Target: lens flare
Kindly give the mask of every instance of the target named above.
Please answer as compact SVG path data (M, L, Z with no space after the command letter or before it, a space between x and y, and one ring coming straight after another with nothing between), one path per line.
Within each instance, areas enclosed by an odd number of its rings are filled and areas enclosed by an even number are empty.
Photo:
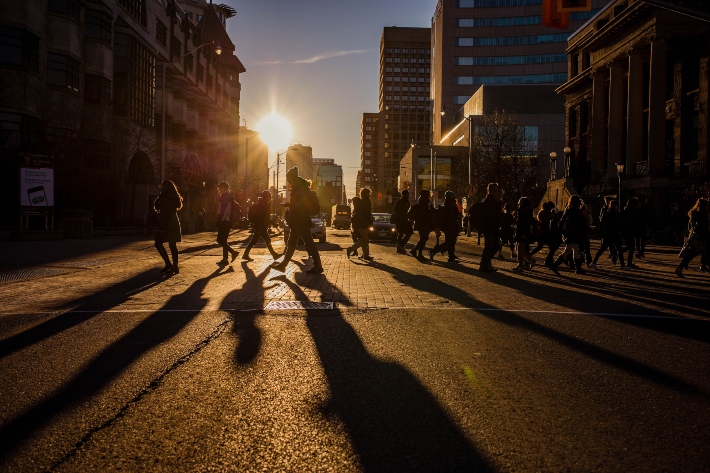
M261 138L271 150L275 150L287 148L291 144L292 132L292 128L288 121L279 115L273 113L265 117L258 123L256 130L260 132Z

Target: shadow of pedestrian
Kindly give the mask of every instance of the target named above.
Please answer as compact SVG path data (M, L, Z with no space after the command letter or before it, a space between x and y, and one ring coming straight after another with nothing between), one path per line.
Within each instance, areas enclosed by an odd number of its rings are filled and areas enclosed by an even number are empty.
M221 268L208 276L197 280L184 292L169 299L163 307L149 316L120 338L108 346L62 386L17 417L6 422L0 428L0 457L7 457L16 446L66 411L79 408L124 372L141 357L157 346L167 342L174 337L191 321L198 315L208 302L203 296L203 292L208 282L220 272Z
M369 353L355 330L343 317L339 310L308 310L306 322L313 339L330 388L331 397L324 409L326 415L337 415L343 422L365 471L491 471L488 462L440 405L435 397L405 368L397 363L378 360ZM282 275L275 278L285 282L298 300L308 300L300 285L313 289L320 287L322 276L318 278L302 273L295 275L299 285Z
M68 307L74 307L70 311L64 312L26 330L11 336L0 341L0 359L16 351L40 342L86 321L103 311L124 303L134 295L147 290L161 283L163 279L157 279L157 273L156 269L150 269L134 276L124 281L64 305Z

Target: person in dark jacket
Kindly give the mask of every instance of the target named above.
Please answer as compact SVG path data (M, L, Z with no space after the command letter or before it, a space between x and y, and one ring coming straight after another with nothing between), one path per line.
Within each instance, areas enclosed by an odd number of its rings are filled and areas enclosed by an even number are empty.
M587 230L587 225L584 217L581 211L582 202L579 196L574 195L569 198L567 206L561 219L559 225L564 238L565 248L561 255L554 261L550 268L555 274L559 275L557 267L571 255L575 272L579 274L584 274L585 272L582 267L582 259L579 248L579 242L584 238L584 234Z
M701 265L701 271L707 271L705 260L706 260L710 245L710 230L708 227L708 212L710 208L708 204L708 200L702 198L697 200L694 206L688 213L690 234L689 239L696 239L693 245L689 244L685 254L675 271L676 275L683 278L683 269L687 269L690 261L700 254L702 254Z
M621 213L621 233L625 244L623 248L619 250L619 258L622 270L639 269L633 262L636 241L639 234L639 201L635 196L628 199L625 209ZM626 264L624 264L624 253L628 251L628 259Z
M431 195L429 190L422 190L417 203L411 207L408 213L408 219L414 221L414 230L418 232L419 240L414 248L409 253L417 259L424 260L423 252L426 248L426 243L429 237L430 232L434 229L434 217L433 208L431 204Z
M533 215L533 208L530 199L526 197L520 197L518 204L518 208L516 216L514 239L518 246L518 253L517 255L518 265L512 269L517 272L526 269L532 269L537 261L530 255L530 245L535 240L537 223Z
M504 258L502 251L502 246L508 246L511 251L511 258L516 258L514 231L516 217L514 209L512 205L507 202L503 207L503 223L500 234L501 241L501 245L499 245L498 254L498 258Z
M392 214L393 216L393 223L395 224L397 232L397 248L396 252L400 254L406 254L405 246L413 233L412 223L407 218L407 214L410 207L409 198L409 191L405 189L401 194L401 198L395 203Z
M159 227L155 237L155 245L160 255L165 262L165 266L160 273L179 273L178 256L178 251L176 243L181 241L181 230L180 221L177 213L182 207L183 203L183 199L173 181L169 180L164 180L161 184L159 197L154 201L154 208L159 214ZM172 264L170 261L163 243L168 243L172 257Z
M579 243L580 253L582 256L588 267L592 264L591 245L590 236L593 221L592 215L589 209L585 204L583 200L580 209L580 210L585 222L585 227L586 231L582 233L582 236Z
M286 180L291 186L291 200L287 205L289 214L288 223L290 230L285 252L281 262L276 262L272 264L273 269L284 272L294 253L299 239L303 240L305 248L315 264L307 273L322 273L323 269L319 253L312 236L311 229L311 219L310 190L311 182L299 176L298 167L292 167L286 174Z
M231 255L232 262L239 253L231 247L228 242L229 234L234 224L233 217L236 213L233 207L237 205L231 192L229 184L223 181L219 183L217 187L219 195L219 205L217 223L218 230L217 239L218 244L223 248L223 259L217 262L218 265L225 265L229 264L228 255Z
M554 254L550 247L551 235L550 226L550 222L554 216L555 203L548 201L543 203L540 210L537 215L537 219L540 225L541 233L538 239L536 247L530 250L530 256L533 256L547 245Z
M455 255L455 247L459 230L459 223L458 221L460 213L453 191L448 190L445 194L445 199L443 205L436 209L435 214L434 224L436 232L443 232L445 237L444 243L436 244L433 249L429 249L429 254L430 260L433 260L436 253L439 252L443 255L446 250L448 253L448 262L456 263L457 258Z
M250 251L260 238L264 240L267 248L271 254L274 261L280 256L273 248L269 231L271 225L270 218L270 210L271 194L269 190L264 190L258 201L250 211L251 223L252 223L253 233L245 250L242 256L243 260L253 261L249 255Z
M604 252L609 249L612 256L612 261L615 262L621 245L620 220L619 206L617 201L610 200L606 209L600 213L600 225L603 231L601 245L599 249L596 253L590 268L597 269L597 262Z
M487 194L483 201L481 221L479 232L483 234L484 240L484 248L479 269L479 271L486 272L494 272L498 270L492 266L491 262L493 257L499 249L501 229L503 225L503 215L501 211L501 198L502 194L500 189L498 183L489 183L487 187Z
M360 237L352 246L346 249L346 253L348 258L360 248L363 250L363 254L360 258L364 260L373 260L369 253L369 229L373 222L373 218L371 208L371 190L367 188L363 188L360 192L360 200L355 204L353 214L351 219L351 223L353 230L359 233Z

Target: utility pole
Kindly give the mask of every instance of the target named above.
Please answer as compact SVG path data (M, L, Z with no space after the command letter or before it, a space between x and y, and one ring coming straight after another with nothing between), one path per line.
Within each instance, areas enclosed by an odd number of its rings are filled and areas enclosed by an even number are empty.
M276 174L275 172L276 192L276 200L278 201L280 193L279 186L279 182L280 160L280 156L286 153L286 151L283 152L279 154L277 151ZM278 202L274 205L275 211L274 213L279 213L275 210L277 209L276 205L278 205Z

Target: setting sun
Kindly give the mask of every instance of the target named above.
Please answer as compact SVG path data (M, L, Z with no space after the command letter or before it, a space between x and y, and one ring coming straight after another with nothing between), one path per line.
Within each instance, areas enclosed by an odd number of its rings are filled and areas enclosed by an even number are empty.
M260 121L255 129L261 133L261 139L266 143L269 148L274 150L283 149L287 147L291 144L292 132L291 124L281 116L272 113L271 115L267 116Z

